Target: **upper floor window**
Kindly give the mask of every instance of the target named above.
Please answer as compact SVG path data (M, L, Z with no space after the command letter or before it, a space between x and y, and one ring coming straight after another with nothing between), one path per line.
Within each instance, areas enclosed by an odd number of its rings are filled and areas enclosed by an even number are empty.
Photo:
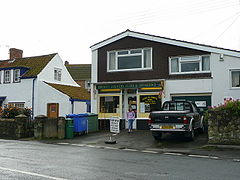
M20 69L15 69L13 72L13 82L20 82Z
M5 70L4 73L4 81L3 79L4 83L10 83L11 81L11 70Z
M169 66L170 64L170 74L187 73L199 73L210 72L210 57L209 55L205 55L203 56L190 56L176 57L172 57L171 56Z
M0 85L2 82L2 71L0 71Z
M152 49L150 48L144 48L142 49L138 49L124 50L114 51L108 52L108 71L119 71L132 70L136 70L151 69L152 67Z
M231 85L233 87L240 87L240 70L231 70L231 82L232 80Z
M61 69L55 68L54 71L54 80L61 81Z

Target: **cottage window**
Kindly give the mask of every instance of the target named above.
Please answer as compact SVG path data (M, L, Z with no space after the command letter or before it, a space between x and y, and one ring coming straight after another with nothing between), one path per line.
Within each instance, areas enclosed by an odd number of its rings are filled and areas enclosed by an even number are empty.
M61 69L55 68L54 71L54 80L61 81Z
M233 70L231 71L232 83L232 87L240 87L240 70Z
M20 82L20 69L15 69L13 72L13 82Z
M5 70L4 73L4 83L10 83L11 81L11 70Z
M108 52L108 71L119 71L138 70L151 69L152 63L152 49L150 48L145 48L141 49L134 49L128 50L114 51Z
M26 103L22 102L9 102L9 105L13 107L22 108L24 108L24 104Z
M199 73L210 72L210 56L208 55L204 56L191 56L175 57L171 57L170 60L170 74L188 73Z

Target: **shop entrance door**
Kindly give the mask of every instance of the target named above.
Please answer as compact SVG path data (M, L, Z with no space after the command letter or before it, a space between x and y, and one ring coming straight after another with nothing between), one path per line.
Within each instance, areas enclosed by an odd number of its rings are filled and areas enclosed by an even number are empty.
M127 130L128 128L127 113L129 109L129 108L133 108L131 109L135 112L135 116L137 119L137 98L136 94L127 94L124 99L124 114L123 118L124 116L126 120L125 128L126 127ZM135 121L133 123L133 129L136 129L136 118Z

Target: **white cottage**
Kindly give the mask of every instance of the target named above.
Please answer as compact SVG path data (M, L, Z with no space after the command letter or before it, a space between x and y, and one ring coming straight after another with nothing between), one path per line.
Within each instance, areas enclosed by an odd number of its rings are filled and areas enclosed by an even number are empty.
M22 58L22 51L17 49L10 49L10 59L0 61L0 106L4 106L8 104L18 107L25 107L32 108L32 113L33 117L40 115L45 115L49 117L53 117L64 116L71 113L85 113L87 110L87 106L89 103L90 98L86 90L82 88L74 81L64 65L62 60L58 54L53 54Z

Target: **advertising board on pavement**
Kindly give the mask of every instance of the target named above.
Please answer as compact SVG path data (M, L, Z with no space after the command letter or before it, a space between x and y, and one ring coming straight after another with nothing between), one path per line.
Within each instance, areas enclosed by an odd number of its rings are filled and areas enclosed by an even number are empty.
M120 133L120 118L118 117L111 117L110 120L110 132L113 133L117 133L115 134Z

